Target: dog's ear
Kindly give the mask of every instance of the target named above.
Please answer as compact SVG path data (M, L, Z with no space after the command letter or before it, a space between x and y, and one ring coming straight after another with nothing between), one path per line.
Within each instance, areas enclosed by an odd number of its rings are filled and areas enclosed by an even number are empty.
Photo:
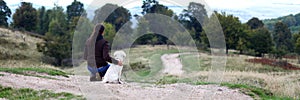
M122 50L123 57L126 57L126 53L123 51Z
M115 58L118 51L115 51L113 55Z

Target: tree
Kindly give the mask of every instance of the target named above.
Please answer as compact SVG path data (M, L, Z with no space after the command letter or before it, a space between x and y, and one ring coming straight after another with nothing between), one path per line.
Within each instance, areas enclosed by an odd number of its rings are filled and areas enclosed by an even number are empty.
M246 33L245 26L241 24L241 23L238 18L239 17L235 17L232 15L226 15L226 13L218 14L220 13L215 12L217 16L222 27L223 32L224 32L226 44L226 53L228 53L228 49L237 49L238 45L246 45L244 44L239 44L239 41L243 42L245 40L241 40L246 38Z
M74 0L71 5L68 5L67 8L67 18L69 22L73 19L72 18L76 17L80 17L81 15L85 16L86 14L86 12L85 12L83 3L80 2L76 0Z
M87 15L85 10L84 7L83 3L80 2L76 0L74 0L71 5L68 5L67 8L67 20L69 24L68 29L70 33L74 33L74 29L76 28L78 21L80 18L81 17L86 17L86 15Z
M56 60L55 65L59 66L63 65L62 61L64 60L62 59L70 58L71 56L71 46L70 35L66 34L64 34L66 30L62 28L60 28L60 22L56 19L55 19L51 21L49 27L49 31L46 33L46 37L47 41L46 42L42 44L38 44L37 47L38 47L38 51L43 53L45 56L54 57Z
M143 14L144 15L148 13L156 13L165 15L171 17L174 15L174 12L166 6L165 6L161 4L159 4L159 2L155 0L143 0L143 4L141 8L143 9L142 15Z
M299 27L300 23L300 13L299 13L295 15L296 25L298 25Z
M287 16L282 20L283 22L284 23L289 27L292 26L295 26L297 23L295 18L292 14Z
M9 7L7 6L5 1L4 0L0 0L0 26L8 27L8 22L7 21L10 16L11 18L11 11Z
M184 9L182 13L179 16L179 22L183 24L188 30L190 30L191 35L196 42L198 47L202 44L203 44L207 41L201 39L205 39L206 37L202 27L201 23L208 18L206 9L205 9L204 5L199 3L191 2L188 7L188 9ZM197 20L198 19L200 20Z
M262 21L255 17L251 18L246 24L249 26L250 26L251 29L256 29L264 27L264 23Z
M105 23L103 24L105 28L104 34L104 38L110 43L113 43L113 40L116 34L116 33L115 29L113 25L109 23Z
M43 35L47 32L48 28L47 30L46 27L45 23L47 23L47 19L48 21L46 14L46 10L44 6L40 7L42 8L39 8L37 12L38 12L37 16L38 14L38 19L37 23L38 23L36 27L37 27L36 33L37 32L42 35Z
M275 24L274 29L273 38L275 45L275 51L274 49L273 54L275 54L276 58L280 58L281 59L286 53L291 52L293 51L293 47L291 34L290 30L289 30L287 25L281 22L279 22Z
M36 30L37 20L37 12L35 8L33 8L31 3L27 2L21 2L21 6L20 7L16 9L16 11L13 15L13 22L14 28L19 28L24 29L28 31L31 31Z
M272 39L271 34L266 28L257 28L259 29L252 30L252 32L250 34L250 38L249 40L250 44L249 49L251 49L258 53L257 56L261 56L260 57L264 54L269 53L272 51L273 43Z
M291 34L290 30L289 30L287 25L281 22L279 22L275 24L275 28L273 36L274 37L275 47L277 50L282 49L284 51L288 52L292 52L293 50L292 38L292 34Z
M146 35L140 39L145 38L144 42L152 44L154 46L156 44L167 44L167 40L169 39L161 35L157 35L159 34L157 33L152 32L155 30L159 30L162 26L163 27L171 27L167 29L170 30L171 30L172 25L166 23L169 23L167 22L160 17L155 17L155 21L153 18L153 16L146 16L145 19L146 20L149 22L149 32L146 32L151 34L147 35ZM155 0L143 0L143 5L141 7L143 10L142 14L145 15L149 13L161 14L169 17L174 18L175 16L174 12L166 6L159 4L159 2ZM164 24L163 26L162 25L157 23L164 23Z
M118 5L111 4L108 4L104 5L104 6L100 8L95 11L95 15L92 22L95 24L98 23L103 23L99 21L102 21L106 22L108 23L112 23L110 24L114 25L116 31L120 31L118 30L125 24L130 21L131 17L131 15L128 9L127 9L123 7L118 6ZM109 16L104 16L107 15L108 15L109 13ZM102 19L105 18L107 19ZM112 11L113 10L115 11Z
M63 60L71 57L72 44L71 35L72 34L68 33L67 26L67 22L65 13L63 11L62 7L54 7L51 11L51 15L50 13L51 18L51 22L49 23L49 27L48 31L45 36L46 40L46 42L38 44L37 45L38 51L43 53L46 56L53 57L57 60L56 61L54 64L58 66L64 65Z
M300 63L300 56L299 58L300 52L300 31L298 34L294 34L293 37L295 41L294 40L295 46L295 53L299 54L298 55L298 63Z

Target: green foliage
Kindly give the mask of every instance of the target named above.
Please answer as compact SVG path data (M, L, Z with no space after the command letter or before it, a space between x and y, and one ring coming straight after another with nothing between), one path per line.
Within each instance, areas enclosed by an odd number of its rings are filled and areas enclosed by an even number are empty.
M7 21L10 16L11 18L11 11L9 7L7 6L5 1L4 0L0 0L0 26L8 27L8 22Z
M150 67L145 64L144 64L141 62L137 62L135 63L130 63L130 68L127 68L127 70L131 70L135 72L136 72L136 74L143 77L144 76L146 76L150 74Z
M272 51L273 43L272 39L271 34L267 29L263 28L257 28L259 29L251 30L253 31L249 34L250 38L249 41L250 43L248 48L253 50L259 54L257 54L255 55L262 56L262 54L270 53Z
M52 99L69 100L75 100L73 99L80 100L84 100L84 98L83 97L78 95L74 95L70 93L63 92L59 93L55 93L51 91L45 90L41 90L39 91L27 88L16 89L9 87L4 87L0 85L0 98L3 98L11 100L15 100L19 99L26 100L33 100L48 99Z
M253 18L249 20L246 24L249 26L250 26L251 29L255 29L262 28L264 27L264 23L262 21L255 17L253 17Z
M93 25L90 21L90 20L84 17L77 17L75 18L79 18L78 23L76 26L77 26L73 35L72 49L73 55L72 54L73 59L81 59L83 54L84 48L83 48L85 45L86 41L92 32L93 30Z
M5 72L11 73L24 75L29 76L43 77L43 76L31 74L27 72L30 72L43 73L53 76L58 76L69 77L68 74L68 73L58 70L49 68L36 68L38 67L34 68L5 68L1 67L0 70L0 71Z
M275 43L275 49L279 51L276 53L283 53L283 56L285 53L292 52L294 48L293 47L292 39L292 35L286 24L282 23L283 22L280 22L276 23L273 36L273 39Z
M49 18L48 20L47 16L48 18L45 7L43 5L42 7L38 9L37 13L38 19L37 24L37 28L36 32L37 32L42 35L44 35L48 29L48 25L45 25L45 23L49 24L49 20L48 22Z
M268 19L263 21L268 29L271 31L272 29L273 31L275 27L274 27L277 22L281 22L287 25L293 34L294 33L298 33L300 28L299 29L300 25L300 13L299 13L295 15L290 14L292 15L289 15L277 18L272 19Z
M195 41L200 42L195 44L198 46L198 47L202 45L200 44L203 43L209 44L208 41L207 37L206 37L202 27L201 22L203 25L203 23L208 17L207 12L204 5L199 3L191 2L188 7L188 9L184 9L181 14L180 14L178 19L180 23L184 25L190 32L192 37ZM197 20L198 19L200 20Z
M83 3L80 2L76 0L74 0L71 5L68 5L67 8L67 18L70 23L72 21L74 17L80 17L81 15L86 16L86 12L85 12Z
M118 30L125 24L130 21L131 17L131 15L128 9L127 9L123 7L118 6L118 5L111 4L108 4L104 5L104 6L100 8L95 11L95 15L92 22L95 24L100 23L102 23L102 21L109 23L112 23L110 24L114 25L116 31L120 31ZM105 16L105 15L109 15L110 16ZM107 19L104 19L105 18Z
M110 43L113 43L113 40L116 34L115 28L112 24L108 23L105 23L103 24L105 28L104 34L104 38Z
M238 17L236 17L232 15L227 15L227 14L223 12L222 14L215 12L218 18L223 30L225 36L226 46L226 53L228 53L228 49L237 49L238 45L246 45L244 44L239 43L239 41L244 42L246 37L246 27L239 21ZM239 49L241 49L240 47Z
M293 43L295 43L295 52L298 54L300 54L300 31L298 34L294 34L293 38L294 36L294 40L297 40Z
M14 28L24 29L28 31L32 31L36 30L37 18L38 20L37 16L37 12L35 8L33 8L31 3L25 2L21 2L21 6L20 7L16 9L16 11L13 15L13 22Z
M167 76L164 76L155 83L159 85L168 84L173 84L178 82L180 80L176 77L171 75Z
M202 30L203 30L201 25L200 22L202 22L206 19L204 18L208 18L206 8L205 10L205 6L199 3L191 2L188 7L188 9L184 9L180 15L179 16L179 20L186 28L190 30L194 29L197 32L202 32ZM200 20L197 20L198 19Z
M71 38L71 34L67 32L67 23L66 16L64 13L62 8L60 7L54 7L52 11L53 11L51 15L52 17L52 19L49 25L49 28L45 38L46 38L46 42L37 44L38 51L43 53L45 56L54 57L56 60L57 61L53 64L59 66L63 65L62 61L71 57L72 43Z
M144 40L144 44L146 41L147 43L152 45L153 46L156 44L167 44L167 38L161 35L158 34L160 33L154 33L154 31L156 31L160 28L161 28L160 24L156 24L164 22L163 23L162 27L167 28L165 27L169 27L165 30L161 32L164 34L168 33L166 32L172 33L173 30L176 30L171 28L175 28L171 25L173 24L167 24L169 23L165 21L167 20L162 20L164 19L160 17L156 17L154 21L153 16L146 16L144 20L148 21L145 23L142 21L142 25L143 24L148 24L148 27L147 27L149 30L142 33L150 33L151 35L146 36L147 40ZM143 10L142 14L145 15L149 13L152 13L164 15L169 17L173 18L175 14L174 13L173 11L166 6L161 4L159 4L159 2L155 0L143 0L143 4L141 7ZM143 25L141 26L137 26L140 27L146 27L144 26ZM140 32L139 30L138 32ZM164 32L166 33L163 33Z
M161 14L171 17L173 16L174 12L166 6L165 6L161 4L159 4L159 2L155 0L143 0L143 5L141 7L143 10L142 14L144 14L144 15L148 13L154 13Z

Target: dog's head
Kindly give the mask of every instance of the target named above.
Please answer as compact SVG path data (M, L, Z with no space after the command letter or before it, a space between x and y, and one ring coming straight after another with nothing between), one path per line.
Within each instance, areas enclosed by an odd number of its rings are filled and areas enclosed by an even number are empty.
M122 51L115 51L114 53L114 57L116 60L123 61L125 59L126 55L126 53L125 52L121 50Z

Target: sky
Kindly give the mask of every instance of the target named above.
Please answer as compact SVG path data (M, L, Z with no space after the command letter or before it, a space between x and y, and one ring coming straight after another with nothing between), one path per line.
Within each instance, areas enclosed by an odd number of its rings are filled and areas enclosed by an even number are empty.
M246 22L248 20L253 17L257 17L260 19L266 19L275 18L291 14L295 14L300 13L300 0L204 0L208 6L210 8L213 10L222 11L227 13L228 14L232 14L235 16L239 17L239 18L242 22ZM20 1L30 2L33 3L34 8L35 7L44 6L49 9L53 7L54 3L60 6L67 7L65 6L70 5L73 0L4 0L7 4L13 11L19 6L20 6ZM132 12L132 15L136 14L141 12L140 6L142 5L142 1L134 0L126 0L129 1L135 1L123 6L128 9ZM168 1L170 2L159 2L165 5L169 6L169 8L173 10L178 14L182 11L182 7L180 7L177 5L172 5L171 1L172 3L172 0L165 0L163 1ZM99 6L100 3L96 3L92 0L76 0L84 3L85 7ZM120 0L105 0L107 1L111 1L120 2ZM94 1L99 1L101 2L100 0L96 0ZM193 0L196 1L198 0Z

